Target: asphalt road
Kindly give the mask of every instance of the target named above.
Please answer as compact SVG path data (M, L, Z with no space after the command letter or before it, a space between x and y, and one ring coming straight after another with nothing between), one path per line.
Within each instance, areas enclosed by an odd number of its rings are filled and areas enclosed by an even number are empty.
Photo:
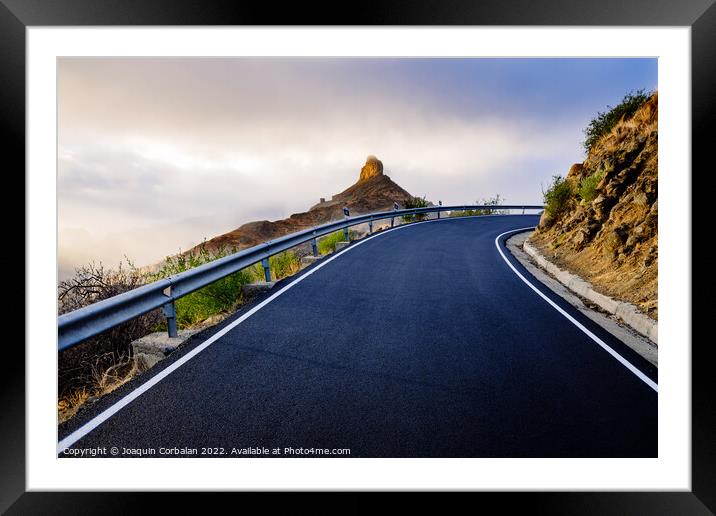
M116 447L121 456L126 451L168 448L171 453L212 448L228 457L243 456L246 448L281 449L281 457L293 456L284 449L350 449L350 457L657 457L657 392L538 295L509 267L494 244L498 234L538 223L536 215L453 219L410 225L352 245L333 260L276 286L270 296L289 284L293 285L89 432L84 425L102 413L195 349L204 340L246 313L247 308L140 378L95 404L59 431L60 442L75 430L72 448ZM514 267L576 320L655 382L656 369L540 284L505 250Z

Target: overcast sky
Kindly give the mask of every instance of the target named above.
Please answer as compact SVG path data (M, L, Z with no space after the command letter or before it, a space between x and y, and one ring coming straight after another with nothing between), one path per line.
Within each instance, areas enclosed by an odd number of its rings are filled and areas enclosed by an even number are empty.
M570 164L584 160L582 129L597 112L617 103L629 91L641 88L652 91L657 85L657 59L491 59L181 58L71 58L58 61L59 140L58 145L59 261L61 280L76 266L95 260L113 268L126 255L138 265L148 264L252 220L284 218L342 190L355 182L367 155L374 154L382 160L387 174L410 193L447 204L472 202L498 193L510 203L541 203L541 189L553 174L565 174Z

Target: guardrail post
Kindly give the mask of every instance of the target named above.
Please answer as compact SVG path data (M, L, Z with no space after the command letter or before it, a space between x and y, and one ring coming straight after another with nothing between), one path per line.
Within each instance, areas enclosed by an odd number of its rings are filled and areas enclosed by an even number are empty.
M175 338L178 336L176 318L176 312L174 300L162 306L162 310L167 322L168 334L170 338Z
M262 266L264 270L265 279L266 283L271 282L271 273L269 260L268 258L264 258L261 262Z
M438 209L437 214L437 218L440 219L441 214L440 209ZM441 199L438 203L438 204L441 208L442 205L442 203Z
M522 210L522 214L523 216L525 212L525 208L523 206Z
M369 235L372 235L373 229L373 220L371 216L371 219L369 221Z
M311 241L312 252L314 257L317 257L318 255L317 241L314 237Z
M350 242L349 228L347 226L343 228L344 233L344 237L346 242ZM349 208L346 206L344 206L343 211L344 215L344 219L347 220L349 217Z

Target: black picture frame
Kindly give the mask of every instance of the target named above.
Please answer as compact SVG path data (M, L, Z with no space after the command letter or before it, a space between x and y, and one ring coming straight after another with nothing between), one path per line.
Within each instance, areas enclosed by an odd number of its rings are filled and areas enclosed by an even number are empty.
M716 7L713 0L579 0L565 1L493 0L479 2L467 0L435 1L422 0L325 5L296 2L278 7L272 2L164 0L0 0L0 92L2 140L6 158L10 157L15 170L25 170L25 29L32 26L134 25L456 25L690 26L692 42L692 169L711 174L711 153L716 97ZM709 373L710 339L692 341L692 492L480 493L469 504L499 504L501 512L518 509L538 514L710 514L716 510L716 413L711 404L714 381ZM5 369L0 377L2 400L0 472L0 510L13 514L87 514L140 513L150 509L149 496L160 496L167 511L173 504L187 509L185 495L136 493L49 493L25 492L25 352L18 346L6 346L3 354ZM340 503L354 511L383 502L371 495L359 498L355 493ZM305 495L290 503L311 505L313 514L328 507ZM692 215L694 235L699 220Z

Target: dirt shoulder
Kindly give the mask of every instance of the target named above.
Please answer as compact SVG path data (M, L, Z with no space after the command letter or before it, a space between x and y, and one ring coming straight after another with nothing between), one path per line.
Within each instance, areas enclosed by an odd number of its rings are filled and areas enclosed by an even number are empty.
M544 235L536 234L530 239L530 243L539 250L541 254L560 267L588 281L597 292L618 300L628 302L635 305L645 314L658 321L658 274L657 267L651 267L641 264L616 268L611 258L605 257L600 251L590 247L576 253L568 252L560 252L559 248L555 249L550 239Z
M577 295L572 291L536 264L532 258L523 250L523 245L531 233L520 233L509 238L505 243L508 249L533 276L555 293L567 301L584 315L588 317L651 363L658 367L658 347L648 339L626 325L616 317Z

